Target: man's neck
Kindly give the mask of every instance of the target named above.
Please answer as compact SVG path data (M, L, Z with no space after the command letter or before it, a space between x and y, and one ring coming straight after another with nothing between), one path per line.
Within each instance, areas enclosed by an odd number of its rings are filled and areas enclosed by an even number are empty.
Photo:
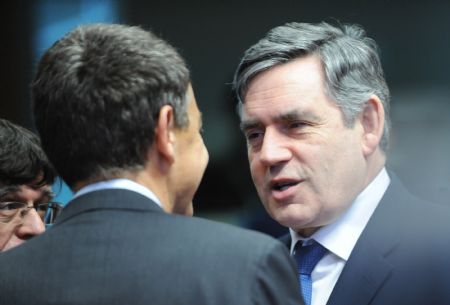
M380 149L382 148L378 148L372 155L368 157L367 162L367 172L366 179L364 184L364 188L365 188L378 176L381 171L385 166L386 161L386 157L385 153Z

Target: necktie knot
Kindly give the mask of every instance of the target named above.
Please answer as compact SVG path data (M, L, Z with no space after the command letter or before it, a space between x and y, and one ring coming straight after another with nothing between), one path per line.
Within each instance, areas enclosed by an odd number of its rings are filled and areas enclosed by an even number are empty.
M298 241L295 247L294 257L297 263L298 269L299 274L311 275L312 271L316 265L324 255L327 250L321 245L315 241L312 241L312 243L307 245L302 245L302 241Z

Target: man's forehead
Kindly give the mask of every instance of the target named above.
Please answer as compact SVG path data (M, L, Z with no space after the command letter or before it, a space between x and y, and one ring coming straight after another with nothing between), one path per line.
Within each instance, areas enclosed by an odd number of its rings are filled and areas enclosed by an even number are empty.
M20 186L6 186L2 185L1 187L0 185L0 199L7 195L19 192L20 188Z
M291 109L278 109L277 111L273 111L266 113L266 119L275 122L282 121L303 120L316 121L321 118L315 113L306 109L300 109L295 107ZM241 114L241 123L259 122L261 119L260 117L256 116L249 115L244 109Z
M53 193L51 189L51 185L46 184L41 186L20 185L4 186L0 186L0 199L1 199L7 196L16 195L18 196L23 195L25 189L28 188L33 189L31 190L40 192L40 196L38 196L42 198L45 197L53 197Z

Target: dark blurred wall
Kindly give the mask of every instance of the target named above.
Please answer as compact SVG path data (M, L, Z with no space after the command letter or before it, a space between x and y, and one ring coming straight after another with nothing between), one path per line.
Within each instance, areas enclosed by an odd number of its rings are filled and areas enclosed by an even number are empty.
M390 165L416 194L423 197L432 197L434 201L450 202L450 94L449 90L450 44L447 33L450 28L450 1L298 1L289 0L269 1L265 0L239 1L156 1L122 0L121 5L121 20L129 24L137 24L152 30L176 46L186 59L191 69L194 88L199 105L204 114L205 141L210 153L210 163L195 201L198 214L244 225L248 215L264 215L249 174L245 144L238 127L238 119L234 112L235 103L230 91L230 84L235 67L244 51L263 36L270 28L290 21L313 22L338 20L344 23L360 23L379 44L387 79L392 92L393 144L389 159ZM28 124L28 83L31 71L30 50L30 27L27 3L21 6L13 5L13 9L1 10L8 25L1 28L8 33L2 43L1 116L11 118ZM258 218L253 217L251 221L258 222Z
M31 128L31 118L30 113L28 85L31 75L31 46L30 39L31 15L27 1L18 0L13 2L3 1L0 5L1 34L0 51L0 117L9 119L15 122Z
M200 212L241 208L241 215L261 213L261 208L249 175L245 145L238 128L238 120L234 112L234 104L229 85L235 68L245 49L258 40L272 27L291 21L312 22L339 20L344 23L360 23L379 45L388 83L392 92L394 142L388 163L417 195L431 198L436 201L448 201L450 182L450 148L445 142L450 143L448 126L445 122L450 120L450 96L448 91L450 60L450 40L446 36L450 23L450 1L444 1L265 1L179 1L151 2L134 0L127 3L123 18L133 24L139 24L152 29L178 47L187 60L193 72L193 80L198 102L204 113L205 139L211 155L211 160L196 200ZM425 142L419 137L434 132L438 135ZM422 116L424 108L429 109L427 118ZM410 92L417 98L412 102ZM429 92L436 92L432 97ZM437 120L436 114L441 114Z

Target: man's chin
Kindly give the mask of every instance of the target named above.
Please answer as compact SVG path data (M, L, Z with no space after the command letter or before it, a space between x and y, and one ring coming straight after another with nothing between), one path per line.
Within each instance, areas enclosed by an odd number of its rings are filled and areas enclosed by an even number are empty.
M284 209L283 211L279 210L275 213L272 216L273 219L281 225L285 227L290 228L296 231L307 229L312 227L311 220L302 213L302 215L296 215L294 211L289 211L289 209Z
M281 225L287 228L289 228L298 227L299 223L299 221L295 218L292 217L292 215L276 215L272 217L272 218Z

